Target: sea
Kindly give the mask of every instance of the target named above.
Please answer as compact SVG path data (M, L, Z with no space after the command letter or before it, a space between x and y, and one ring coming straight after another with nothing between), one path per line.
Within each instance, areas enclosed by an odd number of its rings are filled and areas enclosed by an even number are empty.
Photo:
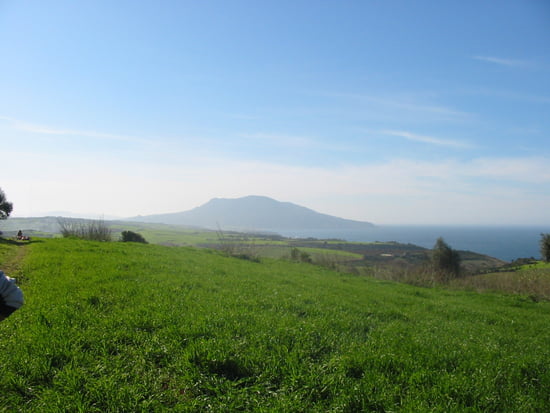
M366 230L308 230L276 231L282 235L288 237L300 238L339 239L348 241L369 242L386 242L393 241L401 243L408 243L431 249L439 237L443 238L448 245L457 250L465 250L483 254L506 261L512 261L519 258L532 258L540 259L540 241L542 233L550 233L550 225L541 226L419 226L378 225Z

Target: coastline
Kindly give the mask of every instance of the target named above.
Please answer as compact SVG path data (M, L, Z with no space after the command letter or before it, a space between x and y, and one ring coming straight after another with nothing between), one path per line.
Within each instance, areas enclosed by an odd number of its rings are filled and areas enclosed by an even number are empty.
M540 258L540 250L539 245L540 233L550 233L550 225L540 226L463 226L409 225L378 225L368 230L307 230L277 231L281 235L290 237L336 238L354 242L372 242L379 241L386 242L393 241L401 243L409 243L428 248L432 248L438 237L443 237L448 244L459 250L466 250L487 255L506 261L512 261L518 258Z

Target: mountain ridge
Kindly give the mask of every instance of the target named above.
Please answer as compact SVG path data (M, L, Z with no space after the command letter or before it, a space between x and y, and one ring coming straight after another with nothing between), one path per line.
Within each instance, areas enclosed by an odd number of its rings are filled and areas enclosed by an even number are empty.
M213 229L267 231L290 230L333 229L367 229L375 226L369 222L351 220L321 213L299 205L288 202L283 202L264 196L250 195L239 198L214 198L202 205L187 211L171 213L132 217L126 220L138 222L161 223L175 225L195 226Z

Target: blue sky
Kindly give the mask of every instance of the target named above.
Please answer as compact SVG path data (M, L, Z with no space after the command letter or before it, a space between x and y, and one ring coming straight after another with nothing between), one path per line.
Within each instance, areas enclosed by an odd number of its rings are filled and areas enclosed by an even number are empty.
M123 217L188 210L216 197L231 198L255 194L299 204L324 213L382 224L431 224L548 225L550 219L550 2L534 0L488 2L470 1L81 1L0 1L0 135L2 171L0 186L14 205L14 216L34 216L64 211L95 217Z

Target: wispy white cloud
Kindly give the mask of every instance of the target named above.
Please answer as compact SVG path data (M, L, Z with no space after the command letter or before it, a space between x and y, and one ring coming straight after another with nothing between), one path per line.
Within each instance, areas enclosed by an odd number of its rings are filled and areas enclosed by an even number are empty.
M63 129L47 126L35 124L4 116L0 116L0 120L6 121L10 123L14 129L44 135L69 136L78 136L83 137L131 142L146 143L150 143L154 141L133 136L116 134L105 133L87 130Z
M261 132L259 133L245 133L238 135L241 137L263 143L268 143L268 144L284 146L297 147L308 147L314 145L315 141L311 138L304 136L284 134L274 133L265 133Z
M489 56L473 56L474 59L495 64L504 66L513 67L524 67L524 68L533 66L533 62L523 60L504 58Z
M470 117L471 114L461 111L457 110L441 105L428 105L423 103L417 102L403 101L383 99L378 99L370 98L375 102L404 109L411 111L428 113L440 115L450 117L457 118L461 118Z
M420 135L405 131L384 130L380 132L385 135L400 137L408 140L418 142L441 146L446 146L460 148L470 148L474 146L470 144L462 141L446 139L423 135Z
M501 90L494 90L486 88L479 88L463 92L470 95L475 95L493 97L502 98L510 100L522 101L532 103L537 103L546 104L550 103L550 97L545 96L541 95L536 95L524 93L520 93L515 91Z
M245 133L238 135L243 138L253 140L254 142L266 145L290 148L299 148L303 149L305 148L321 150L338 151L345 151L354 150L353 146L342 143L328 143L319 139L307 136L286 134L282 133L268 133L260 132L258 133Z
M379 95L348 93L337 93L327 92L319 95L337 98L343 98L353 100L365 105L369 111L373 111L377 113L383 110L392 114L392 117L401 118L405 114L409 114L417 118L422 119L429 120L433 119L442 120L463 121L471 119L475 116L474 114L456 109L445 105L429 102L421 98L386 95Z

